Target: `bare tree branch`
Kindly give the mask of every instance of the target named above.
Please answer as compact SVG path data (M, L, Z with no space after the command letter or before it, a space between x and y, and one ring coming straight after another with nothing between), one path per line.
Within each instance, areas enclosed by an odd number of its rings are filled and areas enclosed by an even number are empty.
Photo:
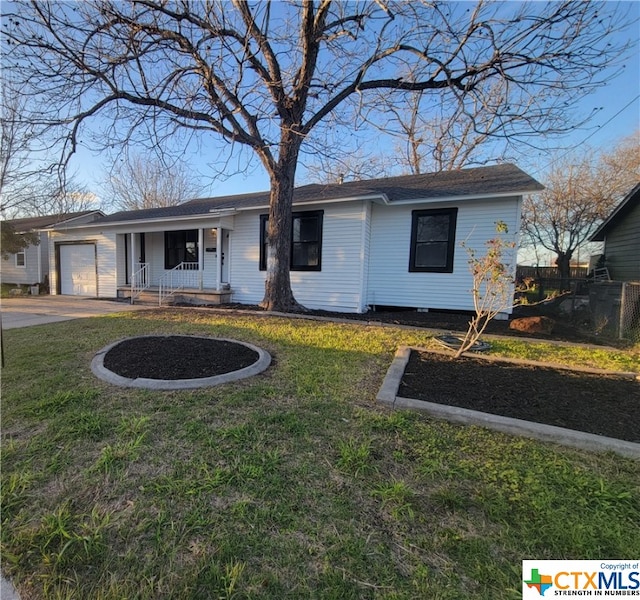
M82 143L98 152L122 144L165 145L167 140L185 131L201 140L207 135L230 144L221 151L246 147L263 165L271 181L265 307L284 309L298 306L291 292L288 269L292 196L300 152L323 139L322 123L342 111L356 115L358 124L375 99L374 92L385 91L396 99L411 91L440 102L445 92L460 106L458 114L467 116L478 133L536 135L563 131L570 125L566 104L604 83L599 73L622 56L627 46L612 41L610 35L624 24L624 10L602 10L600 4L574 1L511 4L478 1L471 11L464 4L395 0L362 3L306 0L285 3L209 2L202 0L133 0L126 2L87 0L81 3L48 0L17 0L3 16L3 62L39 102L39 110L23 116L41 133L55 133L61 143L63 165ZM473 106L496 111L496 121L483 123ZM498 101L486 95L495 85L506 90Z
M580 246L584 245L617 203L640 179L640 145L636 134L623 140L613 151L596 156L592 150L578 152L555 161L545 183L547 188L538 194L526 197L523 206L523 232L533 246L544 248L554 253L564 286L568 283L570 261Z

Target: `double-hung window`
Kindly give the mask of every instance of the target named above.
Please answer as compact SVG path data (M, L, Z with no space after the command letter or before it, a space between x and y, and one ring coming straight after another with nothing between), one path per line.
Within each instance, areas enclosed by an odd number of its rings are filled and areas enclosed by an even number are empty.
M199 258L198 249L198 230L183 230L179 231L165 231L165 269L169 270L174 268L183 262L198 262Z
M409 272L453 272L453 265L457 208L448 209L418 210L412 211L412 223Z
M293 213L292 218L291 242L290 271L321 271L321 265L323 211L309 211ZM260 215L260 253L259 266L260 270L266 270L267 256L267 239L268 215Z
M15 266L19 268L26 268L26 252L24 250L17 252L15 255Z

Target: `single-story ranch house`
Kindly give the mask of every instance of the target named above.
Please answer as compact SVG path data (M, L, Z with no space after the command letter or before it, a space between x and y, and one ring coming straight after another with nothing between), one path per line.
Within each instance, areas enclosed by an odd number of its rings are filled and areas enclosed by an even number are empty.
M496 221L504 221L512 234L519 230L522 195L542 189L542 185L512 164L501 165L456 171L334 184L315 184L298 187L294 192L291 265L291 280L295 298L308 308L348 312L364 312L379 305L431 309L473 310L468 256L460 242L481 252L486 241L496 234ZM120 212L83 225L63 224L50 230L51 293L128 298L150 290L159 290L163 296L177 290L184 300L209 304L225 302L256 304L263 299L266 269L265 242L269 191L222 197L193 200L174 207ZM515 273L515 251L511 262Z

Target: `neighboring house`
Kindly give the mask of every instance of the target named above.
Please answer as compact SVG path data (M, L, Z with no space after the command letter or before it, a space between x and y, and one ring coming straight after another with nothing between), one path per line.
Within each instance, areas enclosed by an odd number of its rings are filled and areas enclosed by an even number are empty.
M16 234L36 233L40 244L27 246L23 251L9 255L1 261L0 275L3 283L20 285L42 283L49 277L49 242L47 229L53 226L85 223L105 215L99 211L84 211L72 213L16 219L3 222L11 225Z
M519 230L522 195L542 189L540 184L512 164L448 172L324 185L316 184L299 187L294 191L291 265L291 284L296 299L308 308L360 313L377 306L389 306L434 309L473 310L468 255L459 242L483 252L485 241L496 235L496 221L504 221L513 235ZM184 286L201 302L229 302L256 304L263 300L266 269L266 229L270 192L264 192L194 200L178 206L116 213L84 225L55 226L50 232L51 293L125 298L145 287L153 289ZM515 275L515 250L512 265Z
M614 210L590 238L591 242L604 242L604 248L605 264L611 279L618 281L640 281L640 183L638 183Z

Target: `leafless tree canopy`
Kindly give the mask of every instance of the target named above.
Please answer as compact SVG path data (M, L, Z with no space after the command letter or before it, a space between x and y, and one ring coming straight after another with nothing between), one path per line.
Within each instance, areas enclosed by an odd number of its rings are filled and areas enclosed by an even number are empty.
M183 163L177 162L166 164L159 159L150 155L144 157L138 155L118 160L110 171L106 174L102 192L108 205L118 210L135 210L171 206L176 205L198 196L203 188L197 182L198 176Z
M556 255L556 263L564 282L568 280L570 262L578 248L586 242L615 206L640 180L640 137L637 133L623 140L612 152L597 155L592 151L575 152L571 155L555 160L545 183L546 189L538 194L526 197L523 208L523 231L531 244L547 249Z
M45 205L58 188L54 179L32 155L32 150L37 141L34 127L29 123L22 120L26 105L26 98L12 92L10 85L4 80L1 90L2 103L0 151L0 209L4 218L10 219L22 214L30 214L31 206L35 200Z
M264 305L268 308L295 308L288 272L292 193L301 147L321 135L318 126L330 115L339 123L347 117L364 113L378 90L395 96L417 91L439 103L445 90L458 102L476 102L498 110L504 124L512 112L528 122L532 132L555 131L560 122L558 110L599 84L598 73L619 57L626 48L610 43L609 35L619 27L625 15L599 15L599 3L573 2L533 3L450 3L411 1L344 2L304 0L288 3L229 1L154 0L60 2L18 1L3 18L6 66L24 75L25 93L39 94L41 111L28 117L38 127L62 127L63 153L67 159L80 142L98 148L126 141L162 146L167 138L213 134L231 143L249 148L260 159L271 181L267 273ZM505 105L486 96L494 81L504 91Z
M0 157L0 210L4 219L11 219L19 217L62 214L100 208L96 197L78 183L73 176L61 177L53 165L47 163L44 158L48 150L47 140L40 136L35 125L22 117L27 114L29 97L16 93L11 84L4 80L1 93L2 103Z
M468 166L492 163L498 160L509 160L528 146L542 122L539 114L535 116L534 111L543 109L535 107L536 98L530 98L528 109L504 112L509 105L506 95L510 91L506 80L489 81L486 88L479 93L460 95L451 90L442 90L439 101L434 107L432 98L425 99L425 92L406 94L401 99L391 103L388 95L380 95L379 102L373 103L367 118L379 130L395 139L394 169L404 174L415 174L455 170ZM568 130L576 124L565 117L550 127L547 121L544 126L546 136ZM546 117L554 118L552 109ZM513 98L515 105L520 101Z

